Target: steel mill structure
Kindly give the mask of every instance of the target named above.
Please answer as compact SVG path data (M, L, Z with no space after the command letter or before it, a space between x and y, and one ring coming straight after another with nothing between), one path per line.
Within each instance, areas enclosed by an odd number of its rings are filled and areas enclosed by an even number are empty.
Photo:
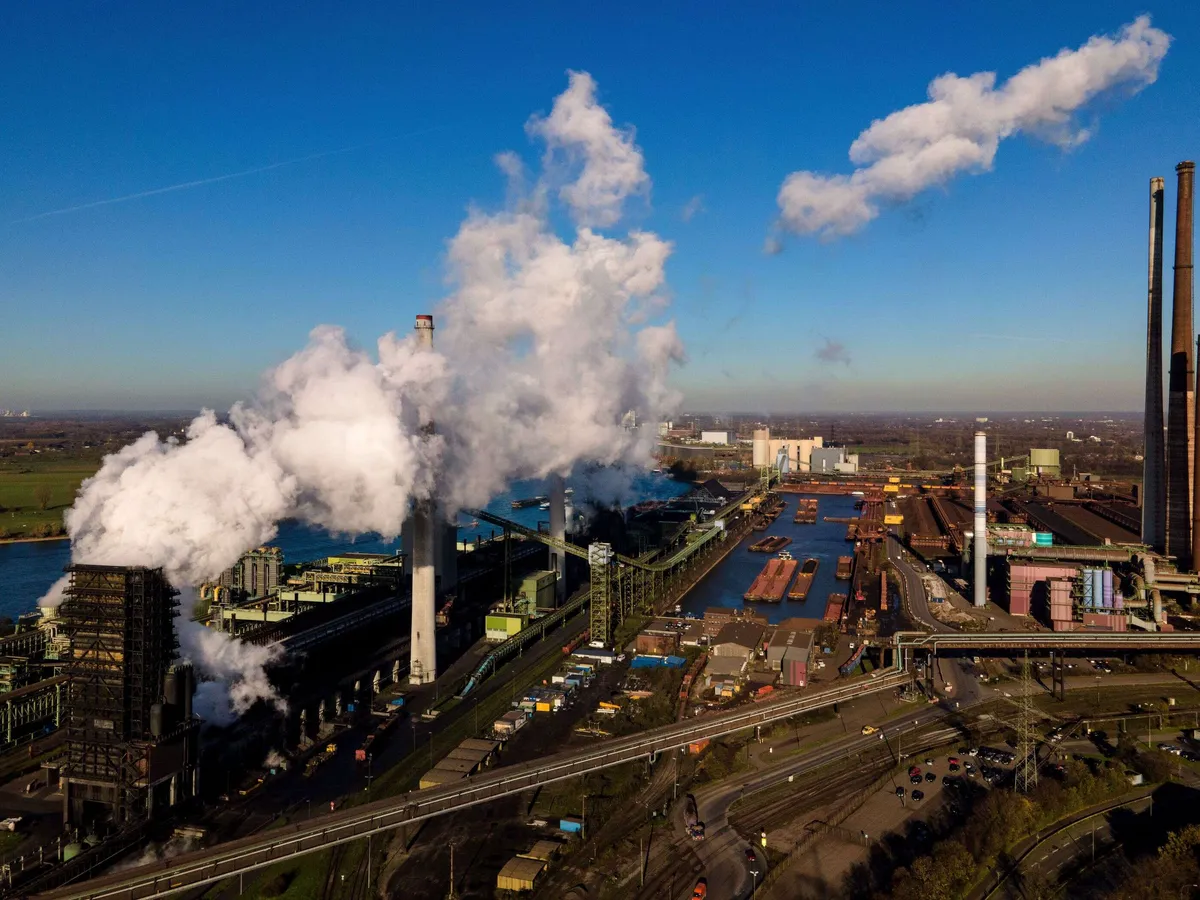
M1148 269L1147 365L1144 429L1144 453L1141 539L1159 553L1166 553L1166 485L1163 404L1162 335L1162 295L1164 178L1155 177L1150 180L1150 205Z
M69 568L70 580L60 612L63 631L70 637L71 647L66 668L68 690L67 759L62 778L63 813L66 823L83 827L104 821L121 828L161 814L196 793L199 721L191 714L194 677L190 666L175 666L177 645L174 627L177 594L158 568L75 565Z
M1194 163L1182 162L1176 167L1178 183L1171 351L1168 381L1167 441L1166 450L1167 476L1167 514L1166 519L1167 555L1175 557L1181 569L1192 568L1192 543L1191 539L1195 436L1194 393L1192 268L1191 263L1192 211Z

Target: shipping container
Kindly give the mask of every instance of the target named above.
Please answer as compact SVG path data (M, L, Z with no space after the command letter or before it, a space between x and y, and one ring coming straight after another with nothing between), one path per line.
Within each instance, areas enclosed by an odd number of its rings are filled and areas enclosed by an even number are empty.
M559 826L560 830L569 833L582 833L583 823L581 818L573 816L568 816L560 819Z

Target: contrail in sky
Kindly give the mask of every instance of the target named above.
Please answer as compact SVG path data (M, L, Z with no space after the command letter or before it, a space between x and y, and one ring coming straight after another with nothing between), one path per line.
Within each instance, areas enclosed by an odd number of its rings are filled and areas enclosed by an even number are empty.
M392 141L416 137L450 127L441 125L406 134L331 150L323 151L236 172L176 184L111 198L104 199L44 212L9 222L10 226L42 219L164 194L177 192L261 173L309 161L352 152Z

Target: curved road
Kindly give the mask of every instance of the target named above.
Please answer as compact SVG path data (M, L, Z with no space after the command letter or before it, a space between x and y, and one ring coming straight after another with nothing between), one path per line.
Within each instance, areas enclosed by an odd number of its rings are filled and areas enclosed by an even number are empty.
M879 732L868 736L853 734L759 771L743 773L695 793L699 814L706 827L706 839L693 845L704 866L709 896L713 900L741 900L751 894L753 878L744 851L754 849L757 862L757 880L760 884L766 873L765 857L758 848L742 838L728 823L728 812L731 806L744 795L763 790L785 781L789 776L803 774L849 756L858 751L875 747L886 735L889 739L947 715L944 706L924 705L889 721ZM685 835L682 803L673 818L673 823L679 835Z

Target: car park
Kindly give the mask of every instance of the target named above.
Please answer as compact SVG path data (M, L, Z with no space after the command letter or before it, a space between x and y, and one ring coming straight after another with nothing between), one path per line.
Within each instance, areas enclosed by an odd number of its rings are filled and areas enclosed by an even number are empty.
M932 772L925 772L925 781L928 783L934 783L937 779L936 775Z
M915 775L910 777L910 783L914 785L919 785L923 783L921 776Z
M918 802L924 799L924 795L922 791L918 790L914 790L911 795L912 799Z

